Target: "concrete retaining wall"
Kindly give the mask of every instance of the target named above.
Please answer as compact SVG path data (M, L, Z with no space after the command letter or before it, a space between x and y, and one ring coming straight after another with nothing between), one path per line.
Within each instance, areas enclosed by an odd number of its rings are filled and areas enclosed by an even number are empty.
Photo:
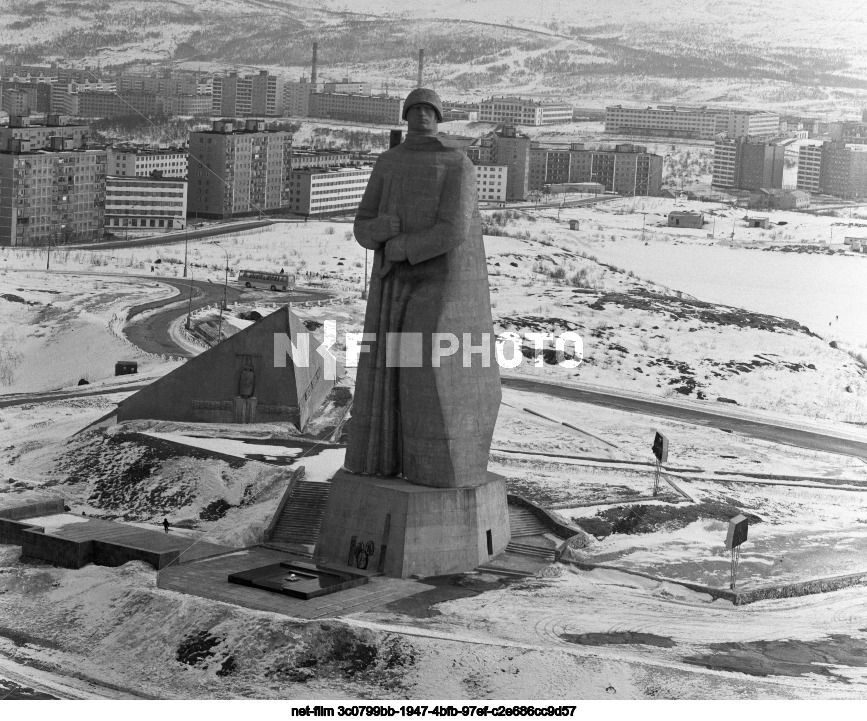
M4 518L0 518L0 543L12 545L23 545L23 532L30 530L44 532L44 528L34 526L25 522L10 520Z
M63 513L65 509L64 500L61 498L49 498L20 505L8 508L0 508L0 518L15 520L58 514Z
M40 531L32 530L24 530L22 534L22 559L37 559L68 568L77 569L93 561L93 542L89 540L85 541L76 541L46 534Z

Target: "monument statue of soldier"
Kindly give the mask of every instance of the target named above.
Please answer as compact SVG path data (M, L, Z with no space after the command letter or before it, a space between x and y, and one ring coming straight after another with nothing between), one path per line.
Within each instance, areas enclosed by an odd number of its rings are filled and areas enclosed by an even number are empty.
M360 245L375 252L364 325L366 338L360 354L345 467L349 472L402 478L414 484L447 488L478 486L486 482L489 451L501 396L500 382L495 353L486 257L478 208L475 169L457 143L437 134L437 125L442 119L442 104L435 91L416 88L406 98L402 117L409 123L406 140L379 156L355 218L354 233Z

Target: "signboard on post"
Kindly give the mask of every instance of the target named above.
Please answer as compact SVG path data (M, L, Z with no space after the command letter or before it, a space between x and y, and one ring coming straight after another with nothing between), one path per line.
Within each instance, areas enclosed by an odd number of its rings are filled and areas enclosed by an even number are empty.
M665 436L658 432L656 432L652 448L654 455L659 463L662 464L667 463L669 441Z
M726 540L726 548L733 549L738 548L741 544L747 540L748 534L748 518L743 515L738 515L730 520Z

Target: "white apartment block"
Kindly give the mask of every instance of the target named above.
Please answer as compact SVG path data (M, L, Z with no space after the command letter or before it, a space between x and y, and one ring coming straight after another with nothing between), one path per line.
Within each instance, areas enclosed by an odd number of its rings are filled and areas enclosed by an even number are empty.
M571 122L573 111L572 106L565 103L543 102L517 97L493 97L480 103L478 118L480 122L506 123L518 125L526 125L537 126Z
M736 139L717 139L714 146L712 173L712 185L727 188L735 187L736 181L738 154L738 144Z
M475 167L477 183L478 200L484 202L504 202L506 198L506 193L508 174L508 166L488 163L476 163Z
M619 105L606 107L605 132L711 139L720 133L732 137L770 137L779 134L780 119L776 113L753 111L739 111L717 108L664 105L655 107L632 108Z
M188 171L188 156L185 150L178 148L161 149L151 148L123 147L113 147L108 149L108 157L107 174L111 176L132 177L148 177L155 171L161 172L164 177L173 177L186 178Z
M401 98L382 95L364 95L337 93L314 92L310 94L310 104L309 113L310 117L338 119L360 122L387 124L402 124L402 112L403 102Z
M186 227L187 181L183 179L172 179L145 177L109 177L105 181L105 227L113 232L121 230L130 231L163 232Z
M822 159L822 144L804 144L799 149L798 156L797 177L796 186L798 190L803 190L812 193L819 193Z
M779 135L780 131L780 119L778 114L770 112L746 111L729 111L726 124L726 135L733 138L744 137L756 138L763 137L767 138Z
M343 214L353 214L357 209L367 185L372 171L372 166L356 166L328 169L301 169L291 171L288 184L289 210L300 215L314 216Z

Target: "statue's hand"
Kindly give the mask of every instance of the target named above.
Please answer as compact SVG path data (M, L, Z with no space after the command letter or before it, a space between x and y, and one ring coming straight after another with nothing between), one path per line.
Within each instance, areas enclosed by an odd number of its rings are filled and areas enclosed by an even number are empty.
M387 242L385 248L385 256L387 260L394 262L401 262L407 260L406 243L405 237L395 237Z
M387 241L400 233L400 221L398 217L390 214L383 214L374 219L371 230L371 236L374 241L381 242Z

